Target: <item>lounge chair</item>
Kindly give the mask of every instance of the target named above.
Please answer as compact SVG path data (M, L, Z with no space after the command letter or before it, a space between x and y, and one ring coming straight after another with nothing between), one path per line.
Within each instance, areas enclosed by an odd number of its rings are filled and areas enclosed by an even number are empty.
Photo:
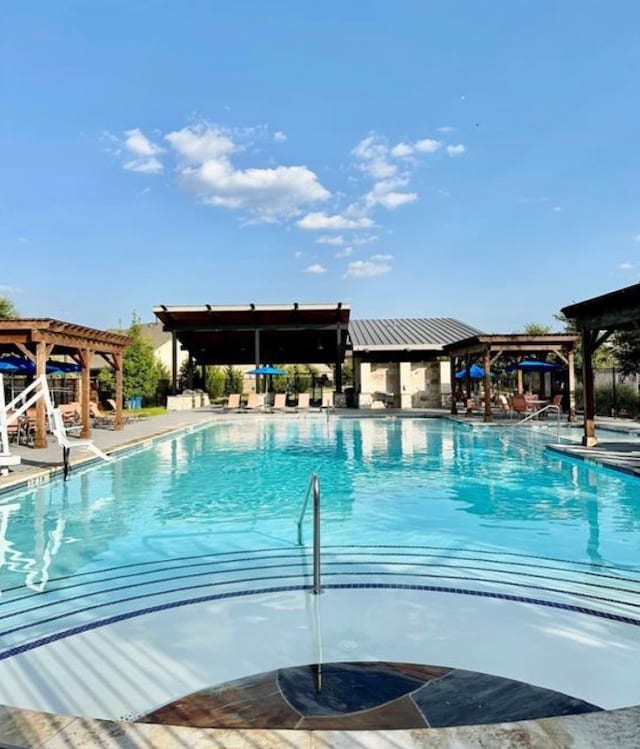
M89 409L92 427L101 428L114 428L115 420L115 416L112 414L107 414L101 411L96 402L90 401L89 405Z
M224 410L239 409L240 407L240 397L241 397L240 393L231 393L228 397L226 405L224 406Z
M275 393L274 396L274 401L272 406L270 410L281 411L285 410L286 406L286 393Z
M296 410L305 410L309 409L310 401L310 393L300 393L298 396L298 401L296 406Z
M255 393L250 393L247 402L245 406L245 410L264 410L264 395Z

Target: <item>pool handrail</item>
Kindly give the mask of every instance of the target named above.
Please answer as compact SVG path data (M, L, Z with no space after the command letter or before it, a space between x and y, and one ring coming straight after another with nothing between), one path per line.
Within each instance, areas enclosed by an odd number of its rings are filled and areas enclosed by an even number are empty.
M560 442L560 412L561 414L560 406L556 404L548 404L543 407L529 414L525 417L519 421L514 424L513 427L516 427L522 424L547 411L555 410L557 417L557 441Z
M308 485L302 509L297 523L298 527L298 545L302 545L302 524L311 492L313 492L313 593L317 596L321 591L320 558L320 492L319 479L316 473L312 473Z

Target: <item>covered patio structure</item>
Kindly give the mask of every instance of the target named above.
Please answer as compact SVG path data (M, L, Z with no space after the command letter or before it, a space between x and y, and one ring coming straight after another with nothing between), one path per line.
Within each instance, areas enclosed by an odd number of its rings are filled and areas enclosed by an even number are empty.
M122 401L123 397L122 363L124 351L131 341L127 336L48 318L27 319L0 319L0 353L19 354L35 364L34 377L46 374L47 359L52 355L67 355L80 366L81 384L80 400L82 429L81 437L89 437L91 433L90 408L90 365L92 356L97 353L114 369L116 388L116 410L113 428L120 431L123 427ZM47 446L45 404L41 399L36 403L36 427L34 447L42 448Z
M566 318L573 321L581 337L583 350L584 422L583 446L592 447L598 445L595 433L595 399L593 361L593 356L597 349L617 331L640 331L640 283L564 307L561 311Z
M464 379L467 398L471 391L471 367L473 363L479 364L483 370L484 411L483 418L486 423L493 420L490 395L491 391L491 367L498 358L508 353L512 354L516 360L521 360L529 356L538 356L553 353L567 366L567 380L566 385L569 397L568 420L575 421L575 389L574 352L578 336L573 334L560 333L543 335L511 334L478 335L444 346L442 351L450 357L451 382L455 382L455 376L460 366L467 372ZM518 369L518 392L522 392L523 388L522 372ZM456 400L452 397L451 406L451 414L457 414Z
M155 315L163 324L164 330L171 333L173 364L172 393L177 393L177 361L178 341L188 353L190 365L233 365L252 364L258 367L263 364L308 364L324 362L335 364L335 389L337 394L342 393L342 369L347 345L350 305L339 302L332 304L312 304L264 305L256 304L225 306L204 305L196 306L173 306L161 305L153 308Z

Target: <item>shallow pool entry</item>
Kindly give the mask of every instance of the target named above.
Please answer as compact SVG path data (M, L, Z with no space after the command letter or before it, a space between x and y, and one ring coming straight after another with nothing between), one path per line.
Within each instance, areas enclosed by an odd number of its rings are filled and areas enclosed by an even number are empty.
M598 711L597 706L554 691L487 674L427 665L380 662L315 664L282 669L235 681L188 695L150 713L142 718L143 722L200 727L350 730L377 730L459 726L544 718Z

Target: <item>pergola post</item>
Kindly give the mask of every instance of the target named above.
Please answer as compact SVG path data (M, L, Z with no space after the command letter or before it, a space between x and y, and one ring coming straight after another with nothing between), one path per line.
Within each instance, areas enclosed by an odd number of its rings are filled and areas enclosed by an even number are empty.
M81 365L81 372L82 388L80 405L81 409L81 417L82 427L80 435L83 438L89 438L91 434L90 409L90 365L93 352L89 348L80 349Z
M484 422L492 422L493 418L491 403L491 382L490 378L491 356L490 357L491 350L490 346L485 346L483 353L483 364L484 374L483 378L484 394Z
M595 434L595 405L594 380L592 356L595 349L594 344L596 333L593 333L586 328L582 328L583 364L584 411L584 431L582 444L587 447L593 447L597 445L597 440Z
M176 396L177 392L177 375L178 371L177 342L177 336L175 331L172 331L172 341L171 339L172 347L172 363L171 386L171 394Z
M257 327L254 332L254 354L255 368L260 367L260 331ZM255 385L256 393L260 393L260 376L256 375Z
M114 430L119 431L123 429L123 357L122 352L114 352L115 376L115 397L116 407L114 423Z
M456 356L450 356L450 371L451 393L451 398L450 411L452 415L457 415L456 390Z
M465 357L465 386L466 392L465 396L466 414L470 414L472 411L470 402L472 397L471 392L471 376L470 372L471 364L471 356L467 354Z
M335 377L335 393L342 393L342 356L343 358L342 346L341 323L338 319L336 326L336 334L337 338L336 343L336 354Z
M36 430L34 444L34 448L47 448L45 402L41 397L36 404ZM46 364L48 349L46 342L43 339L37 342L36 351L36 377L46 374Z
M568 361L568 422L572 423L576 421L575 385L575 372L574 368L575 364L575 355L573 349L569 349L567 357Z
M523 394L524 390L523 381L523 374L522 370L518 369L517 372L517 393L519 394ZM518 357L518 363L521 359L521 357Z

